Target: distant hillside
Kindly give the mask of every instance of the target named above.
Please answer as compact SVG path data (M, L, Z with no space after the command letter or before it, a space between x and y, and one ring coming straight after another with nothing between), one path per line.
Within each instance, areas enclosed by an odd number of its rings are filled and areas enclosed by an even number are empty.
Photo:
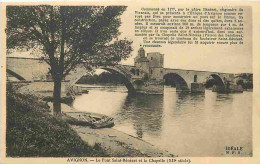
M102 72L102 73L98 75L96 74L92 75L94 76L89 75L83 76L79 81L78 79L77 84L115 84L113 85L123 84L123 77L119 75L108 72Z

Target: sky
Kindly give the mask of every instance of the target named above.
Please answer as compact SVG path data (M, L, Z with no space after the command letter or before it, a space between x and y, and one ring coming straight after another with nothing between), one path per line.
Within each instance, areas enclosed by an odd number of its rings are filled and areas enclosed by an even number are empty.
M159 52L164 54L164 67L166 68L181 69L196 70L217 72L234 73L252 73L252 32L251 11L249 8L245 9L244 38L244 45L221 45L223 46L215 45L164 45L158 48L144 48L146 53L151 52ZM136 5L130 5L121 17L122 24L119 30L121 33L120 38L126 38L133 41L133 51L130 58L125 61L122 61L121 64L134 65L134 58L137 54L138 50L143 43L141 37L134 37L134 11L140 9L140 6ZM19 54L15 53L10 56L18 56L26 57L30 56L30 52L24 52Z

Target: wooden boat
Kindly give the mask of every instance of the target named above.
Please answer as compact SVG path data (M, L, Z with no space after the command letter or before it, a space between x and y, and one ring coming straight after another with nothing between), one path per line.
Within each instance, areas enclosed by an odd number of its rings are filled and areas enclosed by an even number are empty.
M92 128L98 128L113 127L114 125L114 119L111 117L106 116L101 114L92 113L78 112L68 112L64 114L68 117L64 119L70 123L73 124L82 125L86 125L91 127Z
M99 128L112 127L114 126L114 122L113 118L106 116L104 118L104 115L101 119L96 117L92 117L96 120L94 122L93 120L91 127L94 128Z

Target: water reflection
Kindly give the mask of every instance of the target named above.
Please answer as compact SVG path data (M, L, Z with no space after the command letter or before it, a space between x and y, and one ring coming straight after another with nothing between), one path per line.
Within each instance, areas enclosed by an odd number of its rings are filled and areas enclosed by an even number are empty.
M205 94L193 94L182 92L176 92L174 88L166 87L165 86L164 99L164 112L166 115L170 115L173 117L177 117L181 115L184 115L195 111L191 111L193 110L199 110L201 105L202 107L204 102L205 96Z
M217 94L216 98L216 102L217 101L225 103L231 103L233 99L233 97L232 99L233 94Z
M141 95L129 96L131 95L127 96L127 97L123 107L118 112L115 116L115 120L120 124L124 124L124 122L130 121L136 131L136 135L141 138L142 138L144 132L151 135L159 135L161 130L162 125L163 109L163 96L161 95Z
M176 92L177 96L177 100L176 103L178 108L179 106L179 108L188 104L191 105L196 105L201 102L204 101L205 97L205 94L198 94L192 93L194 94L180 92ZM166 91L167 93L167 90Z
M239 94L218 94L207 89L205 94L191 94L180 92L176 92L176 88L164 87L164 95L141 95L131 96L127 94L126 88L122 87L115 88L111 88L93 89L87 94L77 97L73 104L74 108L84 111L101 113L111 116L115 118L115 124L114 128L134 136L138 137L163 149L167 149L172 153L181 156L225 156L224 146L243 146L242 156L248 156L252 155L252 92L246 92Z

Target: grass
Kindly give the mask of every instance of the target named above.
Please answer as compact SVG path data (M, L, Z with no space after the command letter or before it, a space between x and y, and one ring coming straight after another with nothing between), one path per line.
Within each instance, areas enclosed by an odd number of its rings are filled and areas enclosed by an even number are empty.
M29 95L23 95L15 92L11 86L7 86L7 120L6 143L6 153L8 157L76 157L85 156L83 157L96 156L105 156L104 152L98 144L93 147L88 145L77 135L75 131L71 129L67 123L54 117L49 114L49 110L47 105L42 101L36 97Z

